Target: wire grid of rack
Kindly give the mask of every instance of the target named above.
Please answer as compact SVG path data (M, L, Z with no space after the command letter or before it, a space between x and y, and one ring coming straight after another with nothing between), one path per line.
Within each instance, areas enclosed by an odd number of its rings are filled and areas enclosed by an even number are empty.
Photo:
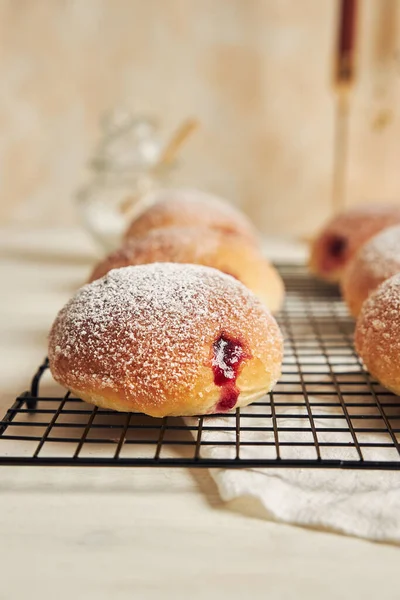
M280 265L279 269L285 282L287 295L284 307L277 318L285 337L285 355L281 379L273 391L250 406L220 416L183 419L172 417L156 419L135 413L125 414L92 407L58 387L56 393L46 360L39 368L32 382L31 389L19 396L0 422L0 464L108 466L175 466L236 468L279 467L400 469L400 400L382 387L366 373L353 349L352 339L354 324L336 289L313 279L302 266Z

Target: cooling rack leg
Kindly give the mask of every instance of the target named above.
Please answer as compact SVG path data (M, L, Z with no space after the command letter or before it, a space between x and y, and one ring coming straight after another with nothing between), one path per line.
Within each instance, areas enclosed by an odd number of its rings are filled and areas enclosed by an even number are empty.
M26 405L29 410L35 410L37 406L37 399L32 397L30 392L28 390L21 395L22 398L26 397L25 401Z
M37 406L37 400L33 400L31 397L30 399L26 401L27 408L30 410L35 410Z
M37 405L37 398L39 394L39 386L42 375L47 370L49 365L48 358L46 358L42 364L41 364L32 380L31 384L31 388L30 392L26 392L23 396L29 396L29 399L26 400L26 404L29 410L34 410Z

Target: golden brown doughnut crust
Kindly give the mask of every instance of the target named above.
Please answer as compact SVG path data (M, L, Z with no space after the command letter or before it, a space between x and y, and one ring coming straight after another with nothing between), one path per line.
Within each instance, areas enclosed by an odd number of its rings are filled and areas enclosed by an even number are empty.
M400 271L400 226L398 225L385 229L373 237L361 248L345 270L341 283L342 293L352 315L356 317L359 313L363 303L372 291L373 291L384 281Z
M258 248L246 239L235 234L204 228L187 228L171 227L151 231L142 238L130 240L121 248L111 254L96 266L89 280L92 281L101 277L114 268L157 262L167 262L199 264L215 268L238 279L258 296L272 312L276 312L281 307L284 296L284 287L282 279L276 270L262 255Z
M400 210L399 206L377 205L368 205L353 208L333 218L323 229L312 244L309 265L311 271L320 278L332 282L339 282L349 261L363 244L380 231L392 225L400 223Z
M113 270L103 278L81 288L58 314L49 335L49 360L51 372L57 381L83 399L96 405L121 411L138 411L154 416L208 414L246 405L269 391L280 376L283 347L282 336L275 321L263 304L241 283L217 270L202 266L165 263L155 263ZM217 378L218 368L227 379L222 383Z
M258 234L248 218L236 208L214 195L192 189L166 189L154 192L143 200L144 205L148 207L136 217L126 231L125 240L141 237L151 230L173 226L186 227L200 226L218 230L243 236L255 244L259 243Z
M400 275L398 274L383 282L364 303L356 324L355 339L355 347L369 372L384 386L395 393L400 395Z

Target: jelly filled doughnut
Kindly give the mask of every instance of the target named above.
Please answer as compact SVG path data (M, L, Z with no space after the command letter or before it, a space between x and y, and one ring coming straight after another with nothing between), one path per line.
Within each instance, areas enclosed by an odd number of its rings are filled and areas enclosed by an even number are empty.
M196 265L154 263L112 270L104 277L81 288L59 313L52 327L49 338L49 361L51 372L56 380L79 397L98 406L121 411L139 411L155 417L192 415L225 412L235 407L247 405L269 391L280 376L283 348L282 336L276 322L264 305L239 281L212 268Z
M157 191L146 196L142 201L146 207L132 222L128 228L125 235L126 240L143 236L151 230L174 226L199 226L240 235L257 244L258 240L257 232L247 217L231 205L216 196L193 189L166 189Z
M90 278L91 281L100 278L113 268L157 262L189 263L200 264L216 268L238 279L258 296L272 312L276 312L280 308L284 295L284 286L280 275L269 263L255 246L245 238L235 234L203 228L185 228L172 227L151 231L142 238L132 239L121 248L111 254L95 268Z
M369 372L384 386L395 393L400 395L400 274L396 274L382 283L368 298L364 303L357 321L355 335L355 347Z
M357 316L361 309L363 303L372 291L376 289L383 281L400 272L400 224L383 230L368 241L358 252L346 269L342 279L341 285L344 298L353 316Z
M355 254L359 248L378 232L392 225L400 224L400 207L384 205L368 205L354 208L333 218L321 232L312 245L310 260L310 269L314 274L322 279L335 283L339 281L348 262Z

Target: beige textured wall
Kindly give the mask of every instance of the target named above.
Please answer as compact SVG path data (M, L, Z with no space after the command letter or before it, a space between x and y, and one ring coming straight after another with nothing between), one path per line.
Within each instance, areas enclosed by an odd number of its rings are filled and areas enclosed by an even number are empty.
M50 223L71 223L76 219L72 203L73 192L82 180L85 161L97 138L99 114L113 105L129 106L136 111L159 115L167 133L186 115L195 115L203 122L200 132L189 142L178 182L195 185L229 196L255 218L264 232L308 234L330 213L334 102L330 80L336 4L335 0L0 0L0 220L17 219ZM352 105L349 169L349 201L400 199L399 139L400 135L400 4L397 0L361 0L359 77Z

